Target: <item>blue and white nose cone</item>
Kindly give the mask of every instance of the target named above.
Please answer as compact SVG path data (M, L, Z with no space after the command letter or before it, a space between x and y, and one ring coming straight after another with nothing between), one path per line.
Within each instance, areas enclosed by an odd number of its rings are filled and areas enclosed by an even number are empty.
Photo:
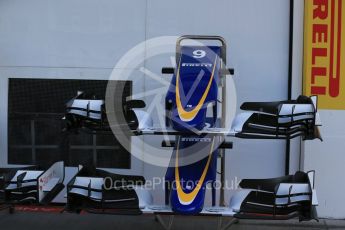
M170 117L172 125L175 130L186 131L195 129L200 130L205 128L207 107L209 103L213 103L214 107L214 115L216 118L216 105L218 90L217 86L218 84L220 65L220 47L212 46L181 46L181 54L176 73L173 77L169 90L166 97L166 101L171 102L172 106L171 117Z
M172 162L174 167L169 168L166 177L169 181L174 181L170 196L170 201L173 212L184 214L191 215L200 213L202 211L204 204L206 189L206 185L210 182L214 182L216 178L216 163L218 151L215 147L217 138L212 137L210 138L206 137L202 138L190 137L180 137L175 148L174 155L175 162ZM190 147L193 145L194 150L203 152L206 156L202 159L192 164L181 166L186 155L190 154ZM204 139L201 141L197 139Z
M203 208L206 190L206 186L208 182L214 182L216 178L216 159L218 151L216 148L218 139L214 137L196 136L192 131L201 130L206 126L206 120L212 128L215 125L217 116L217 104L219 73L221 64L220 53L220 47L212 46L183 46L182 45L176 73L173 77L166 99L167 104L170 104L170 116L168 116L173 129L186 132L190 134L177 137L177 144L175 145L171 164L167 171L166 180L174 183L170 193L170 203L173 211L178 213L194 215L201 212ZM192 153L200 154L200 159L191 164L185 165L183 161ZM206 116L208 107L213 109L213 117Z

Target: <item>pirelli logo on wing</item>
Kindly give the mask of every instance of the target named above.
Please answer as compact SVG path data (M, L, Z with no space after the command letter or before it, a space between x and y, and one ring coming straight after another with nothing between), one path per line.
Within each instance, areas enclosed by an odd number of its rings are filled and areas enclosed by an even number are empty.
M319 108L324 109L345 109L345 61L344 57L345 51L345 38L343 25L345 27L344 16L344 7L345 3L341 0L305 0L305 14L304 37L304 93L308 95L319 95Z
M212 139L210 138L205 138L189 137L184 137L180 139L184 142L212 142Z
M182 63L182 67L206 67L210 68L212 67L212 63Z

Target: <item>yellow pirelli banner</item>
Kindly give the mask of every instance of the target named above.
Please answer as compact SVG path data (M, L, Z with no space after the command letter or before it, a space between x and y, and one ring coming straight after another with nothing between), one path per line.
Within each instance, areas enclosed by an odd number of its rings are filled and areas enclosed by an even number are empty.
M309 95L319 95L319 109L345 109L345 20L345 0L305 0L304 49L304 94Z

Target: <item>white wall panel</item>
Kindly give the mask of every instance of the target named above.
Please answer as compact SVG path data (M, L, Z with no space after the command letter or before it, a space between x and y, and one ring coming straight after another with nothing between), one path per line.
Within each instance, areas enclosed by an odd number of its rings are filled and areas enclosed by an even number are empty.
M328 217L340 219L345 219L345 210L344 212L345 201L344 196L345 192L344 173L345 175L344 166L345 159L344 155L345 143L345 134L344 123L345 111L336 110L321 110L320 114L322 121L322 126L320 129L324 142L316 140L304 143L304 170L316 170L316 175L315 186L317 190L319 205L317 209L320 217Z
M112 68L122 55L139 42L144 41L145 29L145 1L139 0L114 1L108 0L61 0L57 1L51 0L5 0L0 2L0 29L1 33L0 40L0 66L26 66L61 67Z

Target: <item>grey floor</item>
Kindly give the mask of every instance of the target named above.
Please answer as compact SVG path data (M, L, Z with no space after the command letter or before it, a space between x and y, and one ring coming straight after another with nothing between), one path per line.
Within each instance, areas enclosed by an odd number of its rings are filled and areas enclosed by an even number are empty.
M62 214L56 213L17 212L13 215L3 211L0 214L0 229L16 229L25 230L38 229L51 230L60 229L87 230L92 229L96 230L133 229L152 229L163 230L162 226L155 220L153 215L129 216L100 215L90 214L84 214L80 215L67 213ZM265 230L276 229L345 229L345 220L329 220L321 219L318 223L315 221L300 223L296 220L284 221L262 221L242 220L237 224L233 225L230 229L232 230L249 229ZM171 229L187 229L192 230L196 229L200 230L205 229L217 229L220 220L216 217L194 217L176 216ZM229 219L223 218L224 225ZM162 217L166 220L169 217Z

